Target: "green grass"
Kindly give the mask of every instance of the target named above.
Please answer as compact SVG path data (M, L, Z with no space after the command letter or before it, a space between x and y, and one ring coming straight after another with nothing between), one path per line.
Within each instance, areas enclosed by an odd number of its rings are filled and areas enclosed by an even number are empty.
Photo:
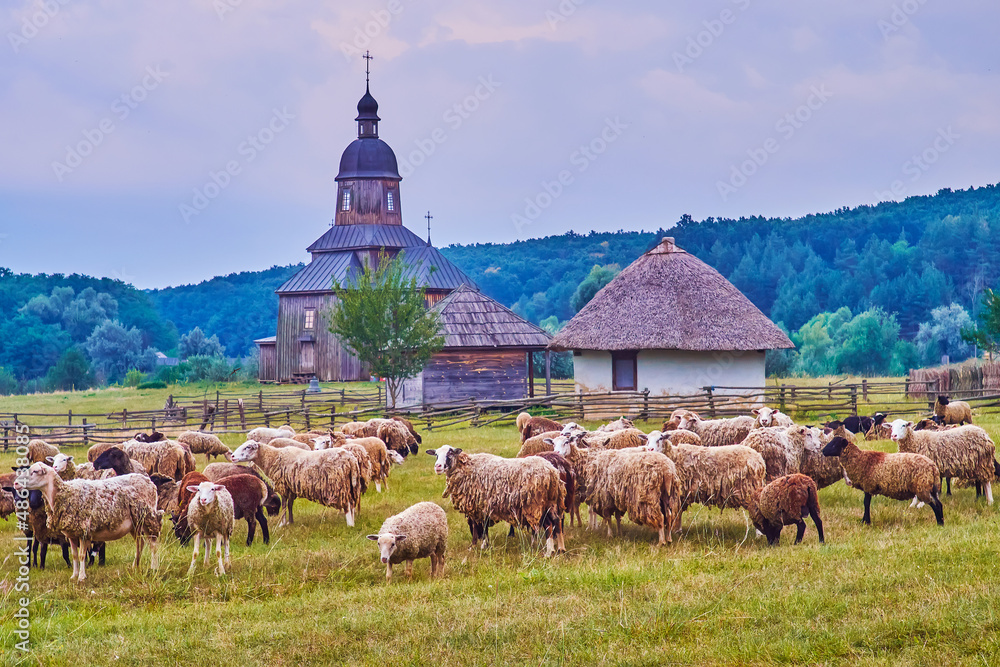
M356 528L348 528L340 514L300 500L293 528L273 529L271 546L245 547L245 521L234 532L232 571L222 579L200 566L193 578L184 577L192 551L177 545L165 521L161 571L155 575L129 567L135 546L129 538L108 545L108 565L91 568L85 585L72 584L58 552L50 552L48 569L31 572L31 655L16 653L10 633L18 594L14 592L14 522L0 525L0 663L7 664L311 664L713 664L990 665L999 663L996 560L1000 545L998 511L974 500L974 490L960 489L945 501L945 528L936 527L930 508L908 510L905 503L878 498L872 503L873 526L861 526L862 494L839 483L820 492L828 545L820 546L810 521L804 544L793 547L794 529L785 530L780 548L770 548L749 529L743 512L691 508L684 516L685 535L672 546L656 549L653 531L626 523L624 537L612 539L574 527L567 530L567 555L547 560L521 536L507 540L502 526L492 529L497 544L489 552L471 551L465 520L440 497L443 485L423 450L393 471L388 492L366 494ZM398 565L388 586L374 545L365 539L387 516L421 500L436 500L448 509L451 530L444 579L429 581L429 560L418 561L412 582ZM442 431L424 435L424 449L448 444L510 456L519 448L513 427ZM997 440L1000 421L984 424ZM0 463L6 469L13 457L5 454Z

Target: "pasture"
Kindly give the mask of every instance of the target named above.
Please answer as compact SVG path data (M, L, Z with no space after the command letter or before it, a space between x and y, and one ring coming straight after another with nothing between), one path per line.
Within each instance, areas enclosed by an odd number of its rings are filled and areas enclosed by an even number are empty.
M945 527L936 526L930 508L907 509L907 503L875 498L870 528L860 524L863 494L840 483L819 492L828 544L820 546L811 521L802 545L793 547L794 527L785 530L780 548L768 548L741 511L692 508L684 515L684 534L671 545L657 549L655 532L626 522L621 539L567 526L567 554L546 560L522 535L507 540L505 524L493 528L494 548L472 551L466 522L441 495L444 484L424 450L445 444L512 457L519 447L513 426L426 432L420 454L393 469L388 492L365 494L356 528L347 528L342 514L298 500L295 526L280 528L272 521L271 544L245 547L246 522L238 522L232 542L232 569L221 579L201 566L192 578L184 576L192 553L178 544L165 519L159 572L133 569L134 543L128 538L108 545L106 566L89 568L85 584L72 584L58 550L50 550L45 571L30 571L31 653L17 652L12 632L17 604L14 520L0 524L0 660L4 664L165 664L185 662L256 665L343 664L361 665L558 664L776 664L916 665L925 663L983 665L1000 663L997 554L1000 550L999 514L965 487L944 498ZM423 499L438 502L448 510L450 533L444 579L429 580L429 560L417 561L412 582L398 565L388 586L375 547L364 535L377 532L385 517ZM978 421L998 441L1000 420ZM863 445L894 452L892 442ZM224 437L231 448L243 441L238 435ZM0 456L3 470L14 461L11 454ZM66 450L83 460L84 449ZM660 425L640 423L646 432Z

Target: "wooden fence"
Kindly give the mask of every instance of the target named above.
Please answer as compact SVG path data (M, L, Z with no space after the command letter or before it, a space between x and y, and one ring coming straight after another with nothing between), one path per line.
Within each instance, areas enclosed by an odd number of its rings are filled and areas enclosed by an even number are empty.
M404 414L422 428L432 430L452 426L481 426L512 423L521 410L562 420L602 420L624 415L635 420L661 421L677 408L687 408L709 418L745 415L754 407L763 404L777 408L802 420L815 422L878 410L901 416L916 416L928 412L939 389L910 379L894 382L830 383L826 385L782 384L762 388L732 387L706 387L698 394L683 396L663 396L642 392L574 393L572 381L561 381L552 386L557 393L531 398L497 401L462 400L423 406ZM185 430L210 430L218 434L244 432L253 427L289 424L298 430L323 429L386 414L384 393L381 387L308 392L304 390L244 395L216 391L215 395L171 396L163 409L90 413L0 413L0 443L5 451L16 442L16 425L28 424L32 436L62 445L89 445L101 442L120 442L140 431L159 430L173 437ZM979 391L979 396L963 396L978 411L1000 409L1000 392Z
M961 364L910 370L909 379L911 389L937 394L947 394L953 398L963 399L1000 393L1000 361L985 363L970 361Z

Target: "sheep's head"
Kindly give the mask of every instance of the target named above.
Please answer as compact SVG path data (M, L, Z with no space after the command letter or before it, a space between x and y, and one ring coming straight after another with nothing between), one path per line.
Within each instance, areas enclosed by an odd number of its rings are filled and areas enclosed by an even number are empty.
M840 456L843 450L850 442L845 438L837 436L833 438L822 450L822 455L829 457L836 457Z
M763 427L771 427L779 411L770 408L766 407L757 408L751 411L755 416L759 424Z
M186 486L187 490L196 495L192 498L192 502L197 501L200 505L205 506L210 505L216 501L217 494L223 491L228 492L225 486L208 481L204 481L197 485Z
M57 473L63 472L66 470L70 463L73 463L73 456L61 453L53 457L47 457L47 459L53 468Z
M17 478L15 486L25 488L29 490L40 490L47 489L54 481L57 475L54 469L48 465L42 462L35 462L28 470L27 474Z
M542 441L546 444L550 445L555 453L563 457L569 457L571 450L572 440L569 436L561 435L555 438L546 438Z
M435 450L427 450L426 453L436 458L434 469L436 474L441 474L445 473L453 467L454 463L458 456L463 450L459 448L455 448L448 445L445 445Z
M379 548L382 563L388 563L392 555L396 550L398 543L406 539L407 535L398 535L390 533L382 533L384 534L367 535L367 539L377 542Z
M244 462L250 462L255 460L259 453L260 444L253 440L248 440L237 448L233 453L230 460L235 463Z
M891 423L891 434L890 436L893 441L897 441L905 437L907 430L913 428L913 423L901 419L897 419Z
M567 422L563 427L561 431L561 436L570 436L576 433L585 433L586 431L580 426L574 422Z
M669 440L669 434L654 430L648 434L646 446L644 446L647 451L662 453L669 449L671 444Z
M687 411L680 418L679 429L692 430L701 420L700 416L693 412Z
M104 470L113 469L117 466L128 469L130 465L129 458L122 449L115 447L111 447L103 452L94 461L93 466L95 470Z
M793 425L787 429L788 435L801 439L805 447L816 446L818 445L818 439L810 427L799 425Z
M405 458L397 452L393 450L387 450L391 462L401 466L405 462Z
M877 426L881 425L886 419L887 415L883 413L876 413L873 417L873 425Z
M946 395L940 395L937 397L937 401L940 405L945 406L949 405L950 397Z

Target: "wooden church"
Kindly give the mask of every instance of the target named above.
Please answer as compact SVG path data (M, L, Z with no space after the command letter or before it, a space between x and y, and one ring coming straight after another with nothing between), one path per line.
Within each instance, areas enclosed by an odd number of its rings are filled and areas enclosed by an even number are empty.
M304 382L314 377L323 382L369 380L369 372L330 331L326 315L337 298L333 281L345 286L366 261L376 266L381 253L393 258L402 253L411 273L426 290L427 307L432 307L460 287L479 293L474 282L435 248L402 225L401 180L394 151L379 136L378 106L366 81L366 92L357 105L358 137L343 152L337 177L337 207L333 226L307 248L312 260L277 290L279 301L277 335L255 341L260 351L259 380L270 382ZM435 372L449 377L457 390L450 398L462 398L467 393L486 399L493 394L507 398L518 391L507 382L500 382L495 362L489 377L478 375L477 357L494 345L487 335L483 347L469 346L466 339L458 350L446 347L435 363ZM530 393L530 377L527 370L531 352L544 349L549 335L497 304L506 313L495 326L504 327L503 348L508 351L504 366L517 359L517 385L525 387L521 396ZM455 372L446 372L441 366L447 359L455 364ZM410 396L410 402L423 402L423 396ZM448 393L437 390L435 399ZM493 301L480 294L479 301ZM523 340L511 333L524 333ZM441 331L447 340L451 331ZM521 321L512 323L511 316Z

